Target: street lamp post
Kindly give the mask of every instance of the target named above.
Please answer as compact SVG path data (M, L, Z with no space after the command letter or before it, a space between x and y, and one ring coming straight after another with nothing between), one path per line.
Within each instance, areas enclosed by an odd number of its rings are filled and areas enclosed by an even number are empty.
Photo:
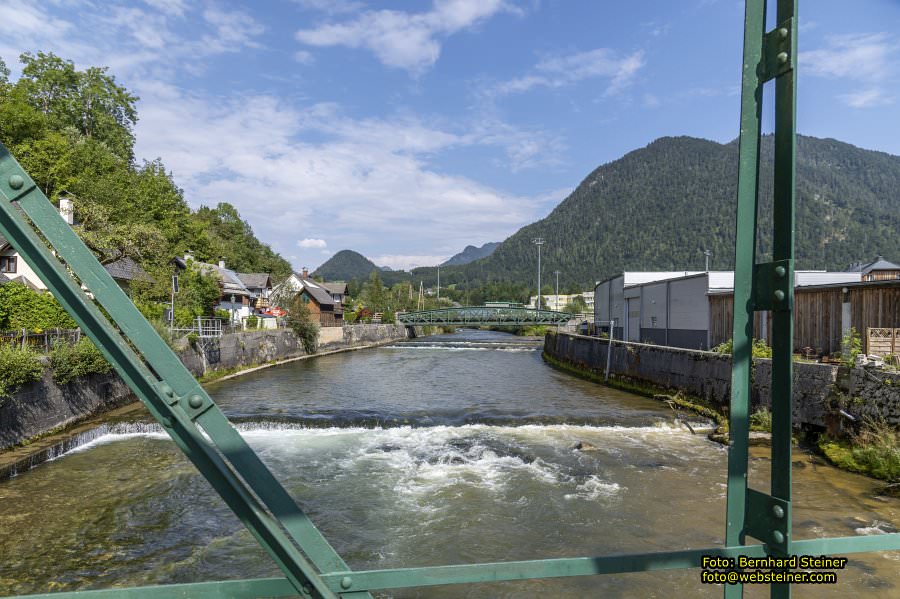
M556 277L556 284L555 289L556 297L555 299L556 311L559 311L559 276L561 271L557 270L554 273Z
M709 264L710 256L712 255L712 251L709 249L705 249L701 250L705 257L705 271L709 273Z
M541 309L541 247L546 241L542 238L538 237L533 239L532 242L533 244L537 245L538 251L538 267L537 290L537 300L536 309L539 310Z

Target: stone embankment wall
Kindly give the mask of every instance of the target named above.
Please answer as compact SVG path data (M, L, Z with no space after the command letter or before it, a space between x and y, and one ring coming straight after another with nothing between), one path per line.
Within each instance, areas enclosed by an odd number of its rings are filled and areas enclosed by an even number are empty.
M46 369L42 380L25 386L11 397L0 402L0 450L29 440L136 400L125 383L114 373L87 376L61 387L53 381L51 371ZM305 352L297 337L288 329L252 331L227 335L215 340L197 343L180 351L179 356L187 368L197 377L217 371L236 369L304 356ZM321 328L319 351L330 351L363 347L408 338L407 327L395 325L353 325L344 327Z
M833 365L794 362L794 426L809 425L835 427L841 417L837 409L842 401L849 414L879 413L894 423L900 423L900 376L855 369L851 370ZM617 341L613 345L609 376L615 380L650 386L663 390L680 391L702 399L723 411L727 411L731 389L731 356L710 352ZM558 335L552 332L546 336L544 352L552 358L589 373L605 373L609 343L599 338L564 333ZM751 410L771 406L771 360L754 359Z
M51 369L46 369L41 380L25 386L0 405L0 450L90 416L134 401L134 397L127 385L114 373L89 375L65 385L59 386L53 381Z

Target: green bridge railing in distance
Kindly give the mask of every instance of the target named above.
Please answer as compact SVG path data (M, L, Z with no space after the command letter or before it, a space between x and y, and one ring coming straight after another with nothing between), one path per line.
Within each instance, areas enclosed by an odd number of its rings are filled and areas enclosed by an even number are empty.
M401 313L397 314L397 320L402 324L409 326L479 326L483 325L512 326L549 325L565 324L577 316L570 313L514 307L498 307L476 306L468 307L448 308Z
M766 0L747 0L742 81L736 250L734 337L725 541L724 546L644 553L358 571L350 568L224 416L222 412L144 318L8 151L0 145L0 230L92 340L177 445L281 569L281 577L47 594L51 598L101 597L132 598L239 598L287 596L362 599L373 590L593 575L701 567L704 557L780 557L796 554L829 555L900 549L900 533L880 535L795 540L792 536L791 461L793 261L796 145L795 111L797 43L796 0L777 0L776 26L766 33ZM754 311L773 310L772 408L773 434L770 492L747 488L752 325ZM775 80L774 244L772 262L756 263L757 203L763 84ZM502 324L555 324L567 315L544 310ZM463 314L455 321L449 313L423 324L475 324ZM723 585L726 598L741 597L744 587L739 583ZM790 597L790 585L771 584L772 597ZM602 546L602 527L595 531Z

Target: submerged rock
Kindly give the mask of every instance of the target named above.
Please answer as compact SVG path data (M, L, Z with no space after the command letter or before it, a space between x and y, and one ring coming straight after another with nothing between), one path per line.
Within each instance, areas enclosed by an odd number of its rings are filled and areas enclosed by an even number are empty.
M580 441L574 445L573 449L581 451L594 451L600 449L589 442L584 441Z

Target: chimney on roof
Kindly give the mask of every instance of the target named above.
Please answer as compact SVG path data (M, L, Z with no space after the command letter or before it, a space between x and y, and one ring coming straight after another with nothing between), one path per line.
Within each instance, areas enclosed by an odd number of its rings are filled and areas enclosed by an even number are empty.
M307 279L309 278L309 274L308 269L307 267L303 267L302 272L302 277L303 279Z
M224 259L222 258L224 257L220 257L218 264L218 265L220 269L224 269L226 268Z
M59 213L65 222L70 225L74 225L74 209L72 200L68 198L61 198L59 200Z

